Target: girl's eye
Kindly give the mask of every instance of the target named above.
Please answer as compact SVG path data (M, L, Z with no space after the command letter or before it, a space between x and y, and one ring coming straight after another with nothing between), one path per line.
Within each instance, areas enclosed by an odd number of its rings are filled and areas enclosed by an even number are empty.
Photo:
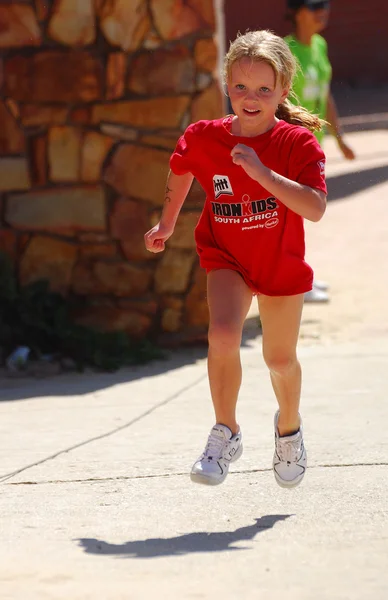
M241 90L245 89L245 86L242 84L237 84L236 87L237 89Z
M262 86L261 91L265 92L269 92L270 91L268 87L263 87Z

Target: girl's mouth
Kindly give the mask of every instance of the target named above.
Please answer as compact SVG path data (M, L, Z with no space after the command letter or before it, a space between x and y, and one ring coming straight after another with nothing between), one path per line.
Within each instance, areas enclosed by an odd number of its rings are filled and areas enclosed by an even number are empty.
M253 116L258 115L261 111L258 109L248 109L244 108L243 110L245 114Z

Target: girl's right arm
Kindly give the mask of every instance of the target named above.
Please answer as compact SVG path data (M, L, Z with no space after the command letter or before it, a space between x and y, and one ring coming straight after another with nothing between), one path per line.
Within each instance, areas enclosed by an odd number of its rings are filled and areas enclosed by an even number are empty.
M165 243L172 234L174 230L177 219L182 206L193 182L193 175L189 173L182 175L176 175L170 170L168 175L165 194L164 205L161 218L158 224L148 231L144 237L146 249L154 253L163 251L165 247Z

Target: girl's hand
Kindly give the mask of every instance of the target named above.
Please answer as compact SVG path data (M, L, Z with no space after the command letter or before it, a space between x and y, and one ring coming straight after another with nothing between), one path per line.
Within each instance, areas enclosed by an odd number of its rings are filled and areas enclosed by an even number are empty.
M349 147L345 141L341 138L338 138L338 145L344 157L348 160L354 160L355 158L355 154L351 147Z
M172 234L174 230L173 226L168 227L164 225L159 222L159 223L147 232L144 236L145 245L147 250L151 252L156 253L163 251L165 248L165 243L169 238Z
M232 149L231 154L234 164L241 166L251 178L256 180L265 167L254 150L250 147L243 144L238 144Z

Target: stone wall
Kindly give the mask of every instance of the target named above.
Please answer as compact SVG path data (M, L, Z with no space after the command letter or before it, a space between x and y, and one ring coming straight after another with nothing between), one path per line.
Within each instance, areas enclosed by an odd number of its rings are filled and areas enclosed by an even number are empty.
M75 316L80 322L104 329L122 329L137 337L156 332L161 339L190 339L203 334L207 323L204 273L199 269L193 241L193 230L203 203L203 194L198 184L193 186L167 250L161 255L146 253L142 234L158 221L163 201L169 158L177 139L189 122L204 118L216 118L222 113L223 102L217 78L216 7L220 2L208 0L1 0L0 5L0 247L12 257L21 285L43 278L50 279L51 288L65 295L86 297L88 308Z

